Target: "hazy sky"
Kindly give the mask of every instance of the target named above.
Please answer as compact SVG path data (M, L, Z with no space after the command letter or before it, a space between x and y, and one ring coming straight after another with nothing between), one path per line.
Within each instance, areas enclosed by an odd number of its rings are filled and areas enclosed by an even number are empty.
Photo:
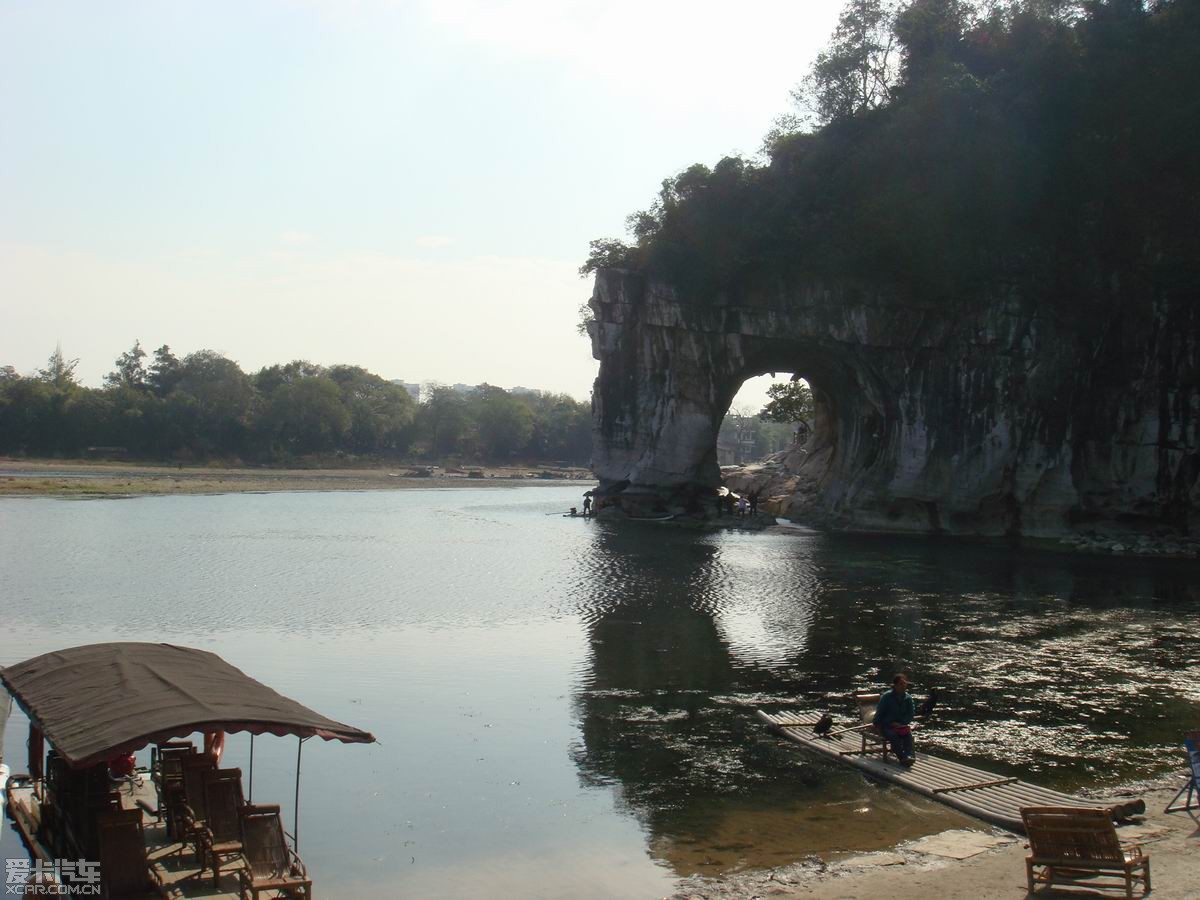
M60 344L85 383L95 385L136 338L148 350L167 342L179 355L211 347L249 370L294 359L360 364L388 378L530 386L588 397L597 366L574 324L591 285L576 275L591 238L623 235L625 215L649 205L662 179L699 160L711 164L727 153L753 153L834 26L840 0L741 3L667 2L293 0L78 2L0 0L0 362L30 373Z

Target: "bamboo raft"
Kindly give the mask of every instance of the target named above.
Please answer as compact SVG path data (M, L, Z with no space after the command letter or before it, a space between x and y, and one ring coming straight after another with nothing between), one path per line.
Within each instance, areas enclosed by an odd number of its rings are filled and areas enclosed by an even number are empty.
M863 754L860 732L854 731L823 738L812 732L817 720L788 712L772 714L759 710L757 716L786 738L813 752L855 767L874 777L891 782L978 818L1017 833L1025 833L1020 811L1025 806L1079 807L1109 809L1114 819L1119 821L1145 812L1143 800L1101 800L1071 796L1010 777L1006 777L920 752L911 768L886 762L870 750Z

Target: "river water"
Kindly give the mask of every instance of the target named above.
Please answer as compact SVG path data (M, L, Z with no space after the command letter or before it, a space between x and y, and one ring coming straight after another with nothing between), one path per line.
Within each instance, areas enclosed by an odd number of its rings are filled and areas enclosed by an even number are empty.
M1200 723L1200 593L1192 564L1057 555L961 542L803 533L703 533L646 523L605 524L555 515L580 501L577 487L539 486L438 491L242 494L83 501L27 498L0 500L0 665L58 648L105 640L160 640L213 650L250 675L333 718L374 731L380 742L372 747L308 741L303 751L300 850L325 895L659 897L706 876L725 876L848 851L877 849L971 820L796 751L765 732L752 715L758 706L852 715L848 696L908 670L918 695L937 685L942 700L919 747L1059 788L1106 787L1156 775L1177 764L1179 733ZM254 799L281 803L291 823L297 742L268 736L255 741ZM19 710L10 719L4 758L23 772L25 724ZM225 764L246 766L248 738L230 736ZM7 826L0 843L6 857L21 853Z

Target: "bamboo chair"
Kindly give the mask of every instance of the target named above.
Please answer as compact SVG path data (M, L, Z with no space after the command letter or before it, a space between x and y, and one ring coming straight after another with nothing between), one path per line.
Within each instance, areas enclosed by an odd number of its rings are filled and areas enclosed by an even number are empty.
M1022 807L1020 811L1028 835L1031 854L1026 860L1028 891L1033 894L1036 886L1069 886L1100 890L1124 890L1126 898L1133 898L1135 885L1140 883L1143 896L1151 891L1150 859L1136 843L1122 847L1109 809L1058 807Z
M204 782L206 818L201 834L204 847L203 855L213 870L213 885L219 886L221 865L224 860L231 857L236 858L242 855L243 847L241 836L240 810L244 806L241 769L216 769L205 774Z
M1184 734L1184 747L1187 758L1187 769L1188 779L1168 804L1163 812L1170 813L1188 811L1195 809L1200 809L1200 731L1195 731ZM1178 802L1184 796L1182 804Z
M100 813L121 809L119 794L111 790L106 771L101 767L84 770L72 770L60 759L54 761L55 774L51 794L54 850L64 858L75 859L95 859L98 852L96 818Z
M180 776L182 772L182 760L197 753L197 749L194 743L188 742L170 742L158 744L153 748L151 770L151 778L156 787L161 791L165 782L172 776Z
M167 893L157 872L147 858L141 811L136 809L105 812L98 815L96 821L98 833L101 896L114 900L127 898L166 897Z
M205 867L203 855L205 843L203 831L207 815L205 788L205 778L215 768L210 758L202 754L184 757L182 771L182 790L175 813L177 829L175 838L184 845L192 845L202 872Z
M175 840L180 840L181 829L181 811L186 802L183 781L183 771L185 762L198 756L195 745L190 742L172 742L156 746L156 758L152 763L152 778L158 793L158 818L165 821L168 836Z
M238 871L241 899L257 898L260 892L271 891L279 895L295 898L312 898L312 883L300 858L288 845L283 829L278 805L247 805L242 807L240 814L244 867Z
M873 694L857 694L854 698L858 708L863 727L860 732L862 740L860 755L870 755L877 752L885 762L891 750L891 746L886 737L873 723L874 716L881 698L879 693Z
M104 783L90 785L90 791L86 796L86 805L82 811L78 820L80 827L76 834L79 845L83 850L83 858L95 859L98 852L99 842L98 825L100 817L104 814L123 810L119 792L108 790L106 772Z

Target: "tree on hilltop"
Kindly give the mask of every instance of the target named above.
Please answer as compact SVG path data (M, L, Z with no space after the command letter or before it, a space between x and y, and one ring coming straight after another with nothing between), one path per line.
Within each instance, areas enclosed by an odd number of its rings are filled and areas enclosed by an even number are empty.
M802 116L794 122L800 123L808 115L813 115L821 125L884 105L890 100L898 76L897 41L893 28L899 7L897 0L849 0L843 8L829 45L819 53L809 75L791 94Z

